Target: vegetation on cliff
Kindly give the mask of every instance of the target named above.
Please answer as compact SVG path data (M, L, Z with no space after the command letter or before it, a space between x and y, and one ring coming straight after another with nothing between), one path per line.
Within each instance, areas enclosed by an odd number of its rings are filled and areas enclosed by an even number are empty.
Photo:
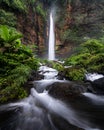
M62 70L67 72L65 74L65 75L73 80L80 80L78 79L84 80L85 73L89 72L93 73L94 72L100 73L104 73L104 57L103 59L104 55L104 44L99 40L93 39L91 39L89 40L84 43L80 45L79 51L75 54L74 54L69 58L66 59L64 65L67 66L73 66L68 69ZM82 76L79 75L81 74L76 72L78 71L78 72L80 71L82 75ZM77 79L76 77L77 74Z
M42 1L34 0L7 0L3 0L1 1L0 2L0 66L1 64L0 73L0 103L2 103L16 99L19 99L24 97L28 95L26 91L23 87L23 85L28 79L30 75L32 70L37 70L38 66L38 60L34 55L35 52L36 54L36 48L34 53L31 51L35 49L33 47L31 50L31 46L33 39L34 41L34 46L38 46L39 42L39 37L44 36L39 29L41 25L43 27L42 23L39 22L43 20L45 20L45 13L46 13L41 2ZM30 34L33 35L34 39L31 38ZM28 32L28 34L25 33L27 32L25 28L27 28ZM32 31L35 34L31 34L31 29ZM27 45L27 46L23 44L24 43L28 44ZM16 31L19 30L19 32ZM30 43L29 41L30 38Z

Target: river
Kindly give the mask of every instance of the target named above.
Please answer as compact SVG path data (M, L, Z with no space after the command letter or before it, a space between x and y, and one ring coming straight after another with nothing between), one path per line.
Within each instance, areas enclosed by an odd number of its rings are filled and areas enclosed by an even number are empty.
M63 83L64 82L69 82L65 80L58 80L57 77L58 72L55 70L51 68L45 66L41 66L39 72L44 75L44 79L42 80L34 81L34 87L29 91L31 91L29 97L15 103L11 103L4 105L0 106L0 130L104 130L104 96L99 96L94 94L88 93L82 93L82 96L78 98L75 101L67 103L59 99L57 99L53 97L48 94L48 90L46 88L51 84L55 82L59 82Z

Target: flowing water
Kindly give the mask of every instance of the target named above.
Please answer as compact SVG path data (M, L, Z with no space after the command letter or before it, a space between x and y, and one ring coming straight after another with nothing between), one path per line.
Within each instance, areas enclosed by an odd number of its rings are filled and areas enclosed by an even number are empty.
M31 88L29 97L26 98L20 101L15 103L11 103L4 105L0 106L0 130L104 130L104 96L99 96L94 94L88 93L84 93L79 97L72 102L67 103L56 98L52 97L48 94L47 87L55 82L60 82L64 83L69 81L63 80L58 80L57 77L58 72L54 69L45 66L41 66L39 70L40 74L44 75L44 79L35 81L33 82L34 84L33 88ZM55 51L54 46L55 46L54 25L53 15L51 11L50 16L50 23L49 44L49 60L55 60ZM86 75L87 80L92 80L92 81L99 78L99 76L95 74L93 76L91 75Z
M49 37L49 44L48 55L48 59L51 60L55 60L55 39L54 28L54 24L53 13L51 10L50 17L50 24Z
M104 76L104 75L96 73L89 73L84 76L86 76L86 80L92 81L96 80L100 78L103 78Z
M44 80L34 81L34 88L31 89L31 93L30 96L25 99L24 99L19 102L13 103L8 103L10 104L0 106L0 130L104 130L104 124L103 126L104 116L104 98L93 94L87 93L82 94L82 99L78 98L77 100L72 103L68 103L68 104L63 101L54 98L49 95L47 90L46 89L47 86L55 82L67 82L69 81L58 80L57 77L57 71L51 68L45 66L41 66L39 72L44 75Z

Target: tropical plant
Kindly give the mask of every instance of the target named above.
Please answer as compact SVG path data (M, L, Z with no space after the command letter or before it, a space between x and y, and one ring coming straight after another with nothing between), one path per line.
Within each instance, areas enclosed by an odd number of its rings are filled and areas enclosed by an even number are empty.
M22 11L26 11L26 5L24 0L2 0L1 2L0 0L0 4L6 5L7 6L12 9L16 10L24 12Z
M0 66L1 64L0 73L0 102L5 102L10 100L22 98L26 96L27 94L26 90L22 87L25 82L26 82L29 77L30 73L31 73L32 69L37 70L38 68L38 61L34 56L31 49L27 48L29 47L22 44L20 39L22 36L21 34L16 31L16 30L12 28L12 29L6 26L0 26Z
M3 25L7 25L13 27L17 26L16 25L16 20L17 20L15 15L13 14L15 13L4 11L6 10L0 9L0 24Z
M10 28L7 26L1 25L0 28L0 36L1 46L6 46L6 44L12 44L13 45L14 44L15 45L17 41L19 44L19 38L23 37L22 36L22 34L18 33L14 28Z

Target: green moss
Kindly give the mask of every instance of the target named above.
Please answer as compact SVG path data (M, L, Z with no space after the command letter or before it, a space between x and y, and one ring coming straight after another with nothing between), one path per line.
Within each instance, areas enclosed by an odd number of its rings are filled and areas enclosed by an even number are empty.
M64 68L62 64L55 62L53 62L52 65L53 68L59 71L63 71Z
M71 68L66 68L64 69L65 77L71 80L77 81L81 81L84 80L86 70L84 68L76 67L69 67Z

